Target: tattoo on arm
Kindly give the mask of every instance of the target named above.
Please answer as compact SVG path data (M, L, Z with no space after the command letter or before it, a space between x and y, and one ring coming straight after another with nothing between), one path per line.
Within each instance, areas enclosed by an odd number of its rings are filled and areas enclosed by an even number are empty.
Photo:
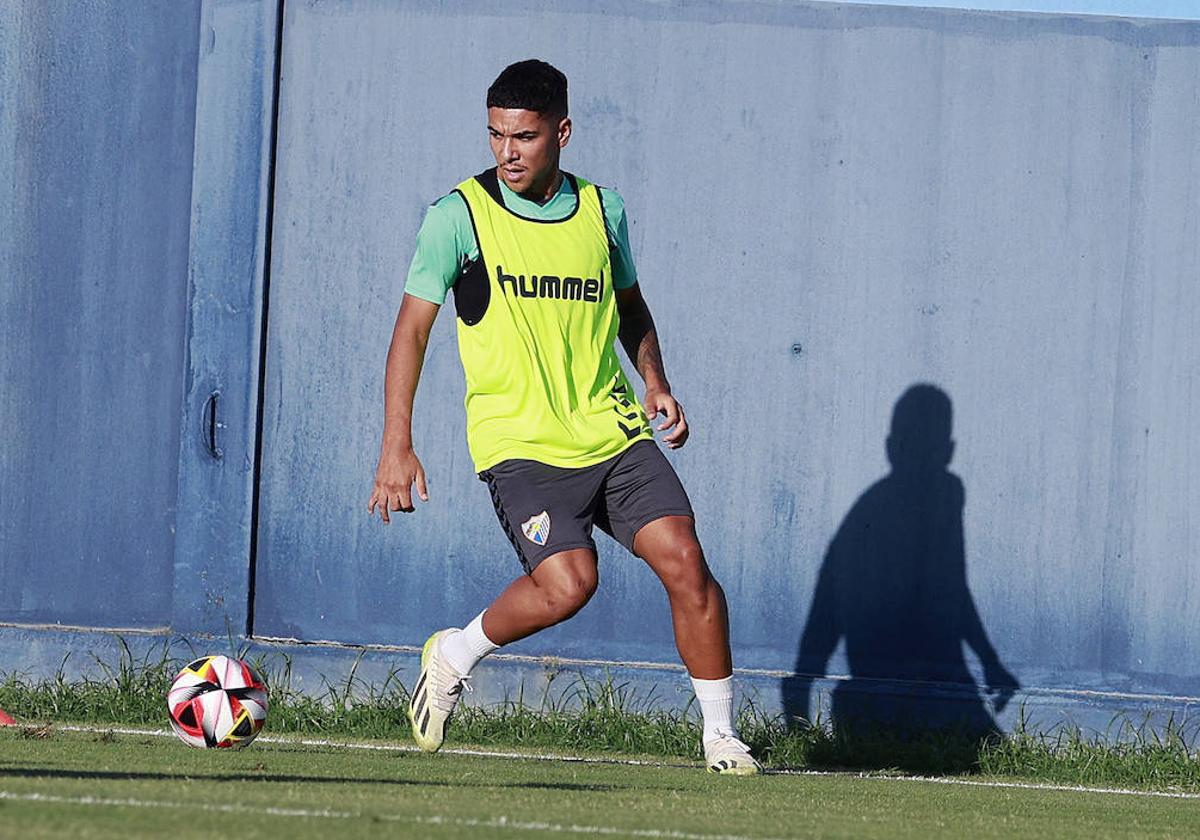
M643 302L636 312L627 314L622 321L619 337L627 354L647 386L669 389L657 334L654 323L648 308Z
M641 340L637 354L636 367L643 380L649 382L655 375L661 382L666 383L665 370L656 331L652 325Z

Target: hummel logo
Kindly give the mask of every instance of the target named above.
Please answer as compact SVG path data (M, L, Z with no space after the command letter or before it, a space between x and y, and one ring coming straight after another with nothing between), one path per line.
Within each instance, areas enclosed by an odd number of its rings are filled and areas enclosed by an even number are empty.
M640 421L638 410L628 398L628 389L623 385L616 385L608 395L617 403L612 407L618 416L634 425L627 425L620 420L616 421L618 426L630 441L637 436L646 428Z
M603 297L604 287L604 276L602 271L600 278L560 277L552 275L531 276L506 274L502 266L496 265L496 279L502 291L507 295L506 283L512 285L512 295L528 298L546 298L599 303Z

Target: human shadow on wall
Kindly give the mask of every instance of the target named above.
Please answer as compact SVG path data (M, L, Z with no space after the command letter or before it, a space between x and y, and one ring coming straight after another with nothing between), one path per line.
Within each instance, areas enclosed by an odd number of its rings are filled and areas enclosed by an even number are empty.
M995 711L1001 712L1020 684L1003 665L984 628L967 583L963 532L964 486L948 468L954 452L951 399L942 390L926 383L911 386L896 403L886 448L892 471L865 491L844 519L826 551L793 670L798 675L783 682L783 705L790 721L809 718L813 678L823 675L839 641L844 639L850 676L833 690L830 708L833 730L884 727L890 734L910 735L931 730L951 730L975 738L998 733L997 724L968 668L962 643L969 645L983 664L985 683Z

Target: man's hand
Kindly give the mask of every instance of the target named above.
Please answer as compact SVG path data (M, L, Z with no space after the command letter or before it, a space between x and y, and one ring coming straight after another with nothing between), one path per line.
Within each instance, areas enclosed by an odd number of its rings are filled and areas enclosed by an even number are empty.
M670 449L681 448L686 442L689 435L689 429L682 406L675 399L667 388L650 388L644 393L643 402L648 420L653 422L660 413L665 416L664 422L656 428L659 432L674 428L672 432L664 437L664 441Z
M396 452L387 452L381 455L375 479L374 489L368 505L368 511L373 516L377 504L384 524L390 523L389 511L411 512L415 509L412 500L412 485L415 481L417 493L422 501L427 502L428 497L424 470L414 451L409 448Z
M984 680L987 687L987 694L991 697L996 713L1002 712L1020 686L1018 680L997 660L985 664L984 675Z

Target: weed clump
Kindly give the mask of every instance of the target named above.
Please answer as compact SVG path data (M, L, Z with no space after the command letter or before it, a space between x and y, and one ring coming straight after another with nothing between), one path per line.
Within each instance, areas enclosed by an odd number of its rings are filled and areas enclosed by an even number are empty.
M1047 731L1036 730L1022 715L1013 732L989 745L981 752L978 767L981 773L996 776L1020 776L1055 783L1169 790L1200 790L1200 757L1197 753L1197 725L1178 721L1172 715L1163 726L1151 726L1148 717L1137 723L1125 716L1114 716L1105 733L1089 738L1077 727L1057 727Z

